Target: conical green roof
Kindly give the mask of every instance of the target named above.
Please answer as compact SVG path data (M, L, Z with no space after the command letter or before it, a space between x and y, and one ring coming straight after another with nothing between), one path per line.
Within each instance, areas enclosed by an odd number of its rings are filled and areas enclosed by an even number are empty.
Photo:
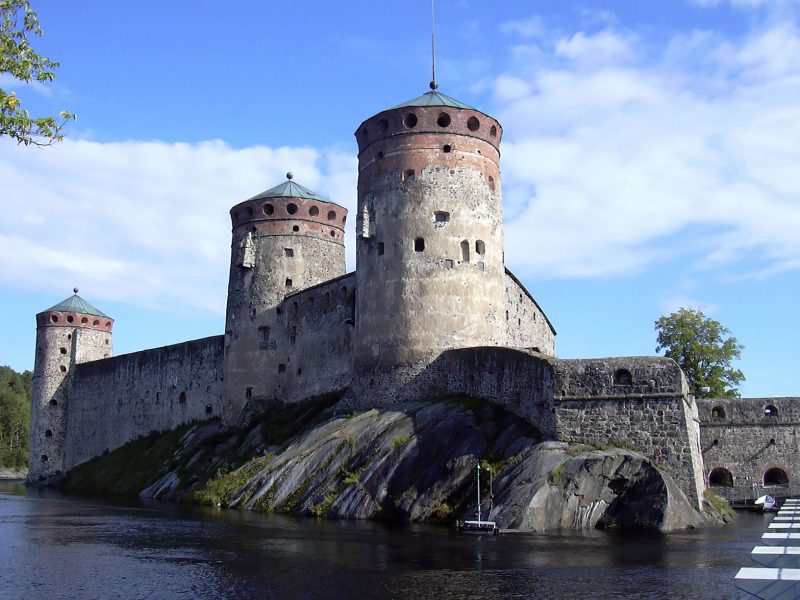
M78 297L77 290L74 295L66 299L45 311L74 312L97 316L106 318L110 318L79 296Z
M432 90L418 97L398 105L392 108L412 107L441 106L464 109L477 110L472 107L465 104L451 97L434 90Z
M280 184L248 199L249 200L258 200L270 198L283 197L300 198L316 200L326 202L330 201L313 191L293 181L292 180L291 174L287 174L287 181Z

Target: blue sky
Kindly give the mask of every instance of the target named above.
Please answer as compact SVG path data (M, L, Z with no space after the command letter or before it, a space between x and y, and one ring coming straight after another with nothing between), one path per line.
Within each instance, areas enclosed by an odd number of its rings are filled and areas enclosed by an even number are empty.
M795 377L800 258L800 2L796 0L682 0L550 2L439 0L437 10L438 77L442 91L497 117L504 126L501 166L506 225L506 262L533 293L558 330L556 353L563 358L654 354L656 318L681 306L700 307L727 326L746 347L738 366L746 373L743 395L800 395ZM66 109L79 115L66 141L53 148L35 149L0 140L0 290L0 306L7 319L0 346L0 364L32 369L35 334L34 314L67 297L76 284L85 298L115 318L115 353L123 353L223 332L231 206L282 181L288 169L297 181L352 209L355 205L356 149L352 133L369 116L424 92L430 77L429 1L264 3L195 1L98 3L35 1L45 34L35 48L63 64L53 85L18 86L0 76L0 87L14 89L34 115ZM347 233L349 269L354 268L353 219Z

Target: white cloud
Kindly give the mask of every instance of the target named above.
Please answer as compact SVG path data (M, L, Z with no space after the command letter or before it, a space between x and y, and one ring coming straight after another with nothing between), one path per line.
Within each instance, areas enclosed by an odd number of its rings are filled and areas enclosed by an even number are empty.
M223 312L230 243L229 207L284 180L285 171L294 171L296 180L352 210L355 203L355 158L341 153L303 148L232 148L219 140L194 144L131 141L117 143L66 140L54 147L43 149L24 148L9 142L0 143L0 178L4 183L2 195L4 218L0 224L0 285L10 288L33 289L64 296L77 284L92 298L109 298L158 309L218 313Z
M735 265L750 277L796 268L800 262L800 171L800 83L800 36L792 21L766 25L740 40L731 40L715 32L694 32L669 39L659 48L644 44L634 33L608 30L590 35L579 32L561 37L528 64L518 61L496 78L494 92L505 134L503 149L503 188L506 201L506 255L511 266L523 275L577 277L631 272L655 262L691 255L698 270Z

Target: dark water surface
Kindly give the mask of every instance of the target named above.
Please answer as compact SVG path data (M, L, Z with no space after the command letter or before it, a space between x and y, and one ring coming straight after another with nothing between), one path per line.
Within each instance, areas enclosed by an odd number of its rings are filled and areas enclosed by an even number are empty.
M657 598L669 599L748 598L734 589L733 577L740 566L750 566L749 553L767 527L770 517L743 513L734 526L667 535L622 534L591 531L584 534L514 535L487 537L459 536L446 529L428 526L392 527L374 523L323 521L228 511L189 509L116 500L67 496L53 490L27 489L21 482L0 482L0 598L560 598Z

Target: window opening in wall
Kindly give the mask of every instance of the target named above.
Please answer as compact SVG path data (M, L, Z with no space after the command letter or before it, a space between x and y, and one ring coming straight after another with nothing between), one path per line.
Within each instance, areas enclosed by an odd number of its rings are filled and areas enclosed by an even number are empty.
M88 318L86 317L82 317L81 322L83 324L89 323L88 322Z
M59 368L62 373L66 372L67 370L66 366L62 365L60 365Z
M286 209L288 214L292 215L297 213L298 209L297 205L293 203L288 203Z
M381 133L385 133L388 129L388 123L387 119L383 118L382 118L378 120L378 128Z
M485 263L483 262L478 262L477 265L478 270L482 272L485 271Z
M451 153L452 148L450 144L445 144L443 147L443 152L446 153Z
M332 221L336 219L336 215L335 211L331 210L332 211L329 211L327 215L327 219L330 221Z
M452 269L454 266L454 261L451 259L445 259L445 268L450 269Z
M378 242L377 247L377 253L379 256L383 256L385 251L385 246L383 242Z
M281 373L285 373L286 371L286 365L282 363L278 365L278 372Z
M285 283L285 287L290 288L293 286L293 282L292 279L288 278L286 278Z
M712 408L711 415L714 418L725 418L725 413L724 409L720 406L716 406Z
M58 404L57 400L56 399L52 399L49 401L49 405L53 406L57 406Z
M273 205L269 203L268 203L263 206L263 211L265 215L269 216L273 215L275 210Z
M50 317L50 321L54 323L58 322L58 316L54 315L51 315Z
M493 138L494 137L497 135L497 130L496 126L493 125L490 129L490 134Z
M267 349L269 346L271 335L271 330L269 326L264 326L260 328L260 340L259 345L260 349Z
M409 169L405 171L404 172L403 180L407 181L411 181L415 180L415 172L413 169Z
M460 243L461 248L462 260L464 262L469 262L470 258L470 246L469 241L465 240Z
M384 152L382 151L378 151L376 155L376 159L378 160L382 160L384 157Z
M319 213L319 208L316 206L311 206L309 210L310 217L311 216L317 216Z
M46 455L42 455L41 457L41 461L43 462L47 462L48 460L48 456Z
M254 210L252 206L247 206L245 210L246 210L247 216L250 218L252 218L254 214Z
M68 315L66 318L66 319L68 323L72 323L74 321L74 317L72 315Z
M294 257L294 250L291 248L284 248L284 251L285 257L290 257L288 258Z
M476 117L472 116L467 121L467 126L470 131L477 131L480 127L480 122Z
M293 344L296 342L297 333L297 329L295 325L290 328L290 343Z
M299 376L302 375L302 368L298 367L297 371L297 375Z
M441 127L448 127L451 123L451 118L449 114L445 112L439 114L437 120L437 124Z
M509 320L509 311L506 311L505 314L506 320Z
M435 211L434 215L435 219L435 223L443 224L449 222L450 218L450 213L445 211Z
M97 327L98 325L99 327L99 320L94 320L93 322L93 326Z
M334 230L331 230L330 233L331 237L335 237L336 234Z
M52 430L48 429L44 432L45 437L49 438L53 436Z
M763 481L765 486L772 485L787 485L789 481L786 471L778 467L774 467L767 470L764 474Z
M65 355L66 353L67 355L67 349L65 347L61 347L59 350L61 354Z
M300 229L298 225L294 225L292 228L292 231L295 232L299 232L299 228Z
M728 469L720 467L715 468L709 473L708 482L710 486L733 487L734 483L732 474Z
M481 240L476 240L475 247L476 253L479 255L483 256L485 253L485 243Z
M178 399L179 403L183 404L186 403L187 399L186 392L184 391L183 390L180 394Z
M493 191L495 191L495 181L493 177L491 176L488 177L488 182L489 188Z
M71 340L72 338L72 334L68 334L67 336L67 340ZM95 321L95 325L96 324L99 322Z
M632 385L632 376L629 370L625 369L619 369L615 371L613 378L614 385L627 386Z
M253 392L253 388L248 386L246 389L245 395L248 400L252 398Z
M410 112L405 115L403 119L403 123L406 128L414 128L417 124L417 117L414 112Z
M206 415L210 415L213 414L213 409L211 405L209 404L205 406L205 413Z
M765 416L776 417L778 416L778 409L773 405L767 405L764 409L764 414Z
M418 253L420 253L424 252L425 247L425 243L423 238L416 238L414 242L414 251Z

